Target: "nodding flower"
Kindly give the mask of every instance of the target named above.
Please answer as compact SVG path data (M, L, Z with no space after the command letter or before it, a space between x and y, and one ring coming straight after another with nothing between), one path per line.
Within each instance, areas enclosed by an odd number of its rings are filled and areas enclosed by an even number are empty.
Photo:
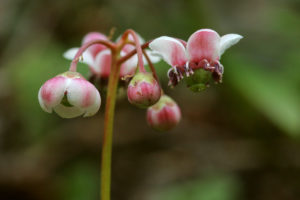
M185 42L171 37L163 36L156 39L152 41L149 45L150 49L160 54L167 63L172 66L168 73L169 80L170 80L169 84L173 86L177 85L180 80L184 78L184 74L188 77L192 75L194 71L200 68L206 70L212 72L212 76L216 82L222 82L222 76L224 71L223 66L219 61L221 56L225 51L227 49L238 42L239 40L243 38L241 35L235 34L228 34L220 37L218 33L213 30L209 29L200 29L191 35L186 44Z
M38 95L39 103L43 110L50 113L54 110L58 115L64 118L73 118L82 115L86 117L94 115L99 110L101 103L101 98L99 93L95 86L83 78L80 73L67 71L45 82L40 89Z
M90 70L92 74L100 78L108 78L110 73L111 61L111 50L100 44L96 44L89 47L82 55L82 59L80 61L88 65ZM120 70L120 77L125 77L134 75L137 66L138 60L137 55L134 55L122 64ZM96 39L105 40L109 40L104 34L96 32L91 32L86 35L81 43L84 44L93 40L98 40ZM65 52L63 56L67 59L72 60L77 52L79 48L71 48ZM124 56L136 48L131 44L125 44L120 53L121 56ZM160 57L156 55L150 50L145 50L149 57L152 63L156 63L156 62L160 61ZM139 42L142 44L145 42L143 38L138 35ZM134 41L131 35L129 35L128 40L133 43ZM118 41L121 37L116 40ZM145 62L147 60L144 58Z

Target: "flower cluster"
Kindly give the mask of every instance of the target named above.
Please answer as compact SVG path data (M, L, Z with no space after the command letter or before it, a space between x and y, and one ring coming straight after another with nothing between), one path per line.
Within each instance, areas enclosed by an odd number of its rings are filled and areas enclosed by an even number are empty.
M96 44L89 47L82 55L82 59L80 61L88 65L90 70L91 74L99 78L104 79L108 78L111 70L111 54L110 49L101 44ZM120 69L120 77L129 77L133 76L136 70L138 59L136 54L121 65ZM95 40L100 40L109 41L108 37L101 33L95 32L91 32L84 37L82 41L82 45ZM136 48L130 43L134 42L132 37L133 36L129 35L128 40L128 44L124 45L120 53L120 56L124 56ZM66 59L73 60L79 48L75 47L68 50L63 55ZM160 57L156 56L150 50L146 50L146 52L149 56L152 62L152 63L160 62ZM140 44L146 43L143 38L137 34L139 42ZM121 38L119 36L116 42L118 42Z
M96 32L91 32L84 37L82 43L82 47L70 49L63 54L65 58L72 60L70 70L47 81L44 84L40 89L38 96L39 102L43 110L51 113L53 109L58 115L64 118L71 118L83 115L84 117L94 115L99 110L101 102L100 94L95 86L81 76L76 70L76 65L79 61L88 65L90 70L90 74L101 79L127 77L131 78L127 88L127 94L129 102L134 105L141 108L147 108L147 121L149 125L155 129L163 131L169 130L178 124L181 118L181 112L179 107L176 102L164 93L159 83L153 63L159 62L161 58L171 66L168 72L169 85L173 87L177 85L180 81L184 79L188 87L194 91L200 91L206 88L211 81L221 82L224 71L224 67L220 62L220 58L224 51L239 41L243 37L237 34L228 34L221 37L214 31L210 29L201 29L192 34L187 41L165 36L160 37L150 42L146 42L137 34L131 30L127 31L113 43L106 35ZM151 73L146 71L143 62L148 62ZM112 84L117 84L119 80L115 82L111 80ZM116 72L116 76L109 76L114 73L112 71ZM116 51L118 56L113 56ZM148 47L151 49L143 49Z

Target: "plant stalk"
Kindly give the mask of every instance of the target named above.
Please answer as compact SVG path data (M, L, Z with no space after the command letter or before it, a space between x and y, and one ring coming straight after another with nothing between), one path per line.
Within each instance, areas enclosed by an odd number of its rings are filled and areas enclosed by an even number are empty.
M110 200L111 190L111 163L112 151L113 129L114 115L115 111L116 97L117 89L119 78L120 67L117 62L118 52L112 50L112 55L111 72L109 78L108 88L107 92L105 112L104 127L103 143L102 150L101 175L101 200Z

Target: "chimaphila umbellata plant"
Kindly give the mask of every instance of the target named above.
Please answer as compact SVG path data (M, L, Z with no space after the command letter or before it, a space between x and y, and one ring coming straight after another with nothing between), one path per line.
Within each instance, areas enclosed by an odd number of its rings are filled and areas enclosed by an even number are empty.
M81 48L73 48L65 52L64 57L72 60L69 70L45 82L39 91L38 96L39 102L43 110L50 113L54 110L58 115L64 118L70 118L77 117L82 115L86 117L94 115L99 110L101 102L100 94L96 87L77 72L77 63L80 61L88 65L91 73L92 77L96 78L108 83L107 88L104 124L104 131L102 151L101 188L101 200L110 200L111 170L112 140L114 115L118 84L129 79L129 84L127 84L127 94L129 102L134 105L141 108L147 109L147 121L150 126L156 130L165 131L172 129L178 124L181 118L181 112L179 107L173 99L165 94L159 82L153 63L159 62L161 58L171 66L168 72L169 84L172 87L176 86L182 79L192 91L202 91L212 82L221 83L224 71L224 67L220 62L220 58L226 49L238 42L243 37L237 34L228 34L220 37L218 33L210 29L200 29L191 35L187 41L175 38L164 36L160 37L146 43L137 33L132 30L127 30L115 42L111 41L108 37L100 33L94 32L88 34L84 37ZM151 72L147 72L144 66L144 61L148 64Z

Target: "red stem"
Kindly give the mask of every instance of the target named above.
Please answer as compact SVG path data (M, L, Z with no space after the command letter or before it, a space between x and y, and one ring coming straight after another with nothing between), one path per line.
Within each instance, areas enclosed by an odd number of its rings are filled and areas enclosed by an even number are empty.
M122 38L127 38L129 34L131 34L133 38L136 48L136 52L138 57L138 62L139 68L141 72L146 72L143 61L143 55L142 48L141 48L139 39L136 33L132 29L129 29L123 34Z
M92 45L96 44L100 44L105 45L105 46L113 51L117 50L116 49L116 45L113 43L109 41L105 40L94 40L82 45L77 52L71 63L69 70L70 71L76 72L77 70L77 64L79 60L80 57L85 50Z
M118 60L118 64L121 64L130 58L137 53L137 49L135 49L133 50L124 56L122 57ZM149 41L140 46L142 50L143 49L148 48L149 44L149 43L153 40Z
M145 51L144 49L143 52L143 53L151 70L154 77L157 81L159 84L159 81L155 68L148 55Z

